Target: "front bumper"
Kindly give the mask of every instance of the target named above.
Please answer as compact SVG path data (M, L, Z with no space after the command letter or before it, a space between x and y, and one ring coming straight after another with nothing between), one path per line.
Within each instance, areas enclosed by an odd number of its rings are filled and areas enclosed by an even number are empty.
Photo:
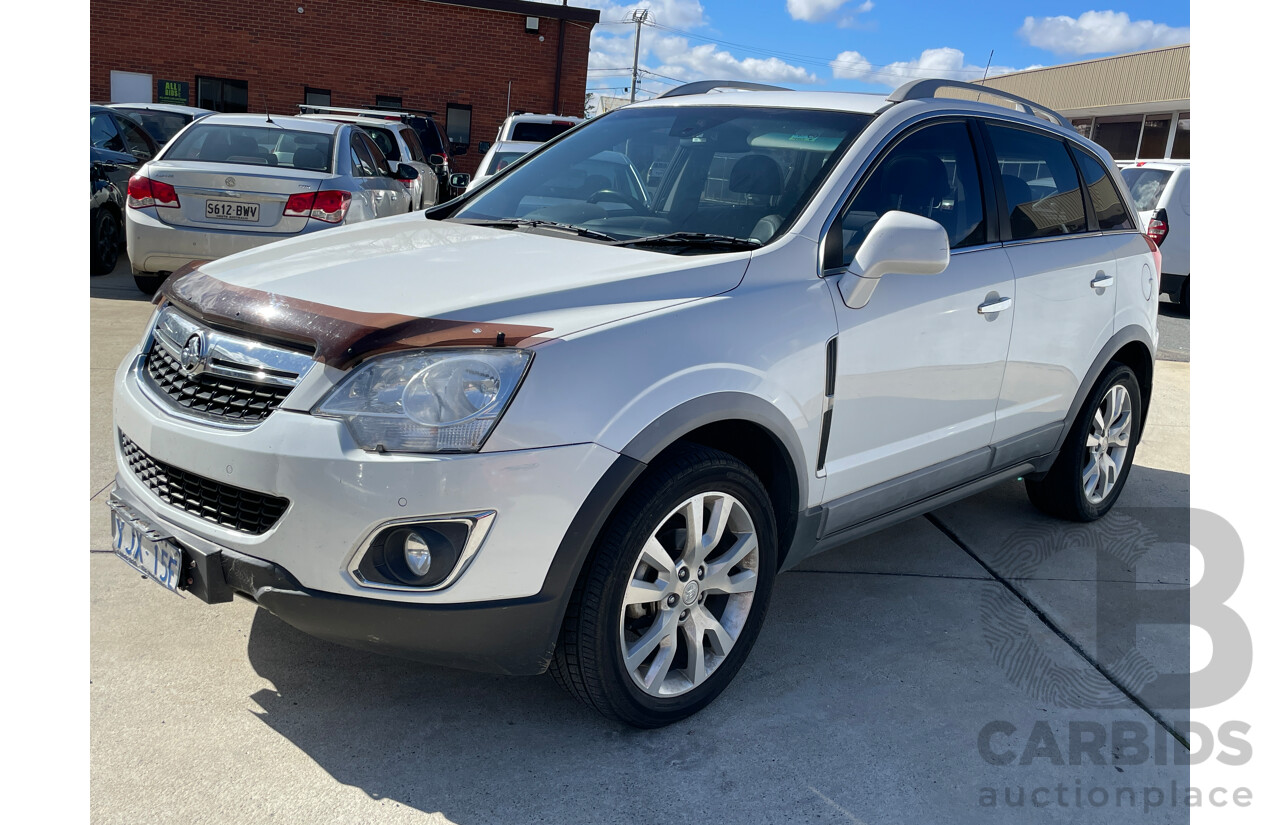
M210 480L288 500L287 510L271 528L257 536L220 525L166 503L131 470L116 437L119 494L146 507L159 526L184 542L203 542L281 566L305 588L335 595L426 605L441 605L528 598L539 593L570 525L599 480L618 458L616 453L592 443L538 449L457 455L377 455L356 448L342 422L281 408L252 430L230 430L175 417L143 388L136 373L137 351L122 363L115 381L114 427L153 459ZM433 591L392 591L365 587L348 572L348 565L365 539L389 521L495 510L496 514L484 541L463 574L449 586Z
M184 591L208 603L226 603L239 593L296 628L315 637L351 647L453 667L513 675L532 675L545 671L553 654L567 591L560 580L531 597L459 604L409 604L339 595L305 587L283 566L215 545L185 531L167 529L153 508L129 495L119 479L109 501L182 546Z
M138 209L130 208L126 210L125 226L128 252L133 271L140 273L172 272L191 262L214 260L276 241L298 237L335 226L321 221L309 220L301 231L290 233L268 233L176 226L165 223L154 215L155 208Z

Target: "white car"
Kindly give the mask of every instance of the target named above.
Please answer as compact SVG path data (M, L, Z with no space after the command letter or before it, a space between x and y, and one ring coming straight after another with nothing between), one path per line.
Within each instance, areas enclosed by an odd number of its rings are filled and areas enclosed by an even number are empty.
M544 143L560 135L582 122L582 118L568 117L548 114L544 115L524 113L509 115L500 126L496 139L486 152L480 163L476 174L467 186L467 192L475 189L483 182Z
M164 286L163 301L114 379L117 479L110 497L116 553L162 586L213 603L241 594L306 633L357 647L511 675L551 671L567 690L608 717L646 728L672 723L708 705L742 667L762 625L776 576L814 554L985 489L1023 479L1032 503L1058 517L1089 522L1110 511L1125 486L1148 412L1157 339L1157 257L1107 153L1043 107L1010 96L1017 109L935 95L955 82L914 81L889 95L775 91L704 93L705 82L599 116L472 193L431 210L299 238L198 267ZM615 152L634 170L669 157L658 188L648 200L594 181L589 165Z
M542 145L541 143L521 142L495 142L484 155L479 165L476 173L471 179L466 188L468 192L479 187L481 183L499 173L530 152Z
M438 187L436 183L436 169L445 165L445 158L439 154L427 155L415 130L405 123L392 118L324 113L320 114L301 114L301 118L351 123L360 127L371 136L387 160L413 166L418 172L418 178L410 183L413 210L436 205L438 198Z
M388 162L372 138L355 125L282 116L217 114L206 116L187 126L129 180L125 224L128 254L137 287L152 295L169 274L196 261L209 261L269 243L352 223L409 212L413 205L411 188L420 175L410 164Z
M1140 223L1158 246L1161 254L1161 269L1160 290L1185 308L1189 307L1190 221L1190 161L1139 161L1121 168L1121 175L1128 186L1138 212Z

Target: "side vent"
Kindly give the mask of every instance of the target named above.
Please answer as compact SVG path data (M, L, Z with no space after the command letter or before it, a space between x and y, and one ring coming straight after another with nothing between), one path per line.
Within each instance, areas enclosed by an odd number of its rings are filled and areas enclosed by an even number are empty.
M823 411L819 449L817 461L817 472L823 475L825 471L825 463L831 427L836 382L838 337L833 337L827 342L826 355L826 364Z

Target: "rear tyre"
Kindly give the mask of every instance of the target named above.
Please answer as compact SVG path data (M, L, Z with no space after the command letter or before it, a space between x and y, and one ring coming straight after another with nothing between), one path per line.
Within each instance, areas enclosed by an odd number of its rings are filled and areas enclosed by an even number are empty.
M134 273L133 277L137 288L147 295L154 295L159 289L167 278L170 273L165 272L163 273Z
M1046 476L1039 481L1025 480L1026 491L1032 503L1046 514L1067 520L1087 522L1100 518L1108 512L1118 499L1131 469L1144 402L1136 377L1128 366L1112 361L1090 395L1068 434L1061 451Z
M691 444L651 467L624 499L595 546L593 554L572 595L550 670L562 687L606 717L640 728L658 728L685 718L703 708L725 689L745 660L763 623L777 567L777 539L773 510L761 482L744 463L723 452Z
M99 208L93 215L91 222L91 275L103 275L111 272L117 264L123 236L118 218L109 209Z

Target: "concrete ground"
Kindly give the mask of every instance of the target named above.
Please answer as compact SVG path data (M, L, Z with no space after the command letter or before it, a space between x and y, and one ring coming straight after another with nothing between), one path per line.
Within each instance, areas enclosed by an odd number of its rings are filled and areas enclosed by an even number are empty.
M112 478L110 399L113 368L140 334L151 309L122 268L92 282L91 623L91 810L94 823L427 822L473 823L710 821L882 823L1188 821L1183 799L1170 808L1171 782L1181 796L1189 780L1184 749L1166 731L1185 731L1185 685L1190 659L1186 625L1139 624L1122 610L1159 591L1176 607L1188 599L1189 363L1158 362L1150 421L1125 492L1112 514L1092 526L1065 525L1039 515L1016 481L815 558L779 579L763 634L733 686L700 715L664 730L641 732L606 722L562 693L549 677L507 678L442 669L353 651L307 637L243 600L217 607L172 596L111 556L104 499Z

